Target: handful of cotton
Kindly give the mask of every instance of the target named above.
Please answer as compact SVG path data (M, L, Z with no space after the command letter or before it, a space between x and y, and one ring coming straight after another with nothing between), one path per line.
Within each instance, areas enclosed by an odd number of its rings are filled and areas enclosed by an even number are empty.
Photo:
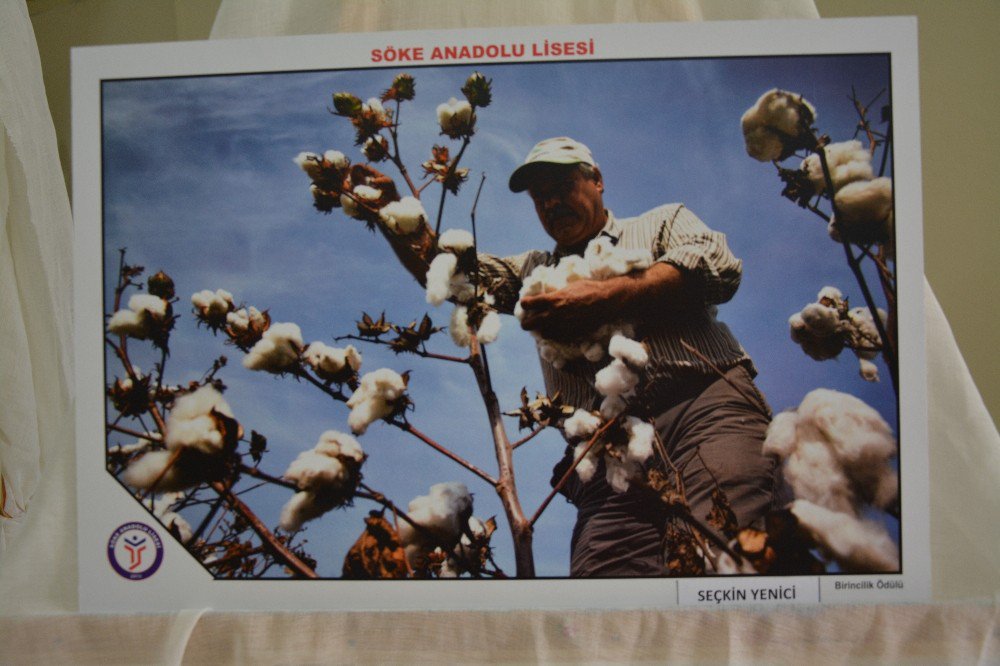
M653 264L651 251L627 249L616 247L610 238L604 236L593 239L588 245L583 256L569 255L563 258L554 266L538 266L523 282L519 298L557 291L576 281L585 279L602 281L647 268ZM569 361L581 357L591 362L597 362L604 358L610 340L617 332L627 336L634 336L634 328L631 323L619 321L605 323L585 337L578 340L567 341L546 339L540 332L533 332L540 356L559 370ZM520 301L515 307L514 314L521 321L525 315Z

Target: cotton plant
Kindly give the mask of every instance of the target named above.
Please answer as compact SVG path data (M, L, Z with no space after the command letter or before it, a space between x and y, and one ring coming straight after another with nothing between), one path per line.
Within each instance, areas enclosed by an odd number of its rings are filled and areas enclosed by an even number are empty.
M249 351L244 357L242 363L247 369L275 374L279 374L293 369L299 362L304 346L301 330L297 324L284 322L272 324L263 334L261 338Z
M626 492L633 484L644 480L644 464L653 456L655 432L652 425L639 418L625 414L629 400L636 397L642 372L649 361L649 354L644 344L617 333L608 343L608 352L613 359L595 375L595 389L604 397L600 409L595 412L579 409L563 421L562 430L571 443L575 443L573 459L580 459L575 471L581 481L587 483L592 480L603 458L606 481L616 493ZM602 425L621 417L617 428L607 429L600 444L592 445L592 439Z
M346 383L354 379L362 366L362 356L352 344L342 348L330 346L320 341L314 341L306 348L303 354L304 361L315 373L321 379L328 382Z
M236 420L230 407L219 391L209 383L177 398L166 419L162 442L165 448L148 452L135 459L126 469L122 478L125 483L134 488L167 492L184 490L210 480L219 473L226 457L232 454L242 433L242 428Z
M481 344L493 343L499 335L501 320L493 306L495 302L493 295L474 282L472 278L476 270L476 251L472 234L464 230L450 229L441 233L437 240L438 253L431 262L426 275L426 299L429 304L439 306L449 300L455 303L450 317L449 332L454 343L460 347L468 347L474 333Z
M129 299L127 307L117 310L108 321L107 329L110 333L140 340L155 339L169 331L173 324L172 308L168 300L152 294L137 293L132 295Z
M791 511L824 551L846 571L889 571L898 569L898 551L882 524L868 518L872 510L893 511L898 498L898 474L893 464L897 451L897 444L890 427L877 412L855 396L827 389L816 389L806 395L797 409L778 414L769 427L764 445L764 452L775 455L782 461L783 474L795 497ZM872 550L860 553L861 546Z
M473 516L473 498L464 484L457 482L449 482L432 485L427 495L418 496L409 503L407 509L407 518L399 521L398 534L410 567L419 575L426 575L434 570L440 578L455 578L467 572L476 574L488 557L489 540L495 528L492 519L485 522Z
M882 174L888 162L890 134L876 131L867 113L877 99L864 103L852 94L852 101L859 118L854 132L867 138L867 145L857 138L834 142L815 127L816 109L797 93L773 89L766 92L744 114L741 121L747 153L756 160L773 162L784 185L782 195L815 214L826 223L828 236L843 247L849 266L857 281L868 311L867 324L856 313L857 327L843 316L834 319L816 304L810 305L791 319L792 336L810 356L819 359L835 357L843 346L839 338L846 336L844 343L855 348L859 358L861 376L868 381L878 380L878 371L871 348L881 352L889 366L893 387L898 392L895 333L888 325L894 321L895 288L893 187L892 179ZM889 311L888 316L877 306L862 267L862 262L874 263ZM849 329L869 328L875 333L861 345ZM781 165L794 155L802 156L797 167ZM880 147L882 151L881 165L876 169L872 159ZM883 121L889 118L887 106L883 111Z
M313 449L301 452L284 473L283 478L294 483L298 490L282 509L279 524L284 531L297 531L305 523L351 501L361 477L360 470L366 456L361 446L353 436L333 430L323 432Z
M364 434L372 423L381 419L386 419L403 411L409 403L406 393L407 378L388 368L381 368L362 376L358 387L347 401L347 406L351 409L348 419L348 424L355 435Z
M851 308L840 290L831 286L826 286L818 294L816 301L807 305L788 319L791 337L811 358L821 361L836 358L846 348L850 348L859 360L859 372L866 381L879 381L878 368L873 362L881 350L880 336L869 309L861 307ZM879 308L878 313L884 325L886 319L886 313Z
M775 161L785 159L800 149L810 147L813 143L810 130L817 117L816 111L812 104L796 93L785 91L776 88L763 93L753 106L744 113L741 119L741 124L748 155L759 161Z
M606 237L598 237L589 242L582 257L575 255L564 256L555 266L542 265L537 267L524 279L514 314L520 321L526 315L519 301L525 297L557 291L578 280L605 280L625 275L631 272L647 268L653 264L652 254L647 250L638 250L619 248ZM532 331L541 357L558 369L564 368L567 362L580 358L596 363L605 358L608 345L612 337L619 332L627 336L634 335L634 326L630 321L607 322L580 339L571 341L547 339L540 332Z

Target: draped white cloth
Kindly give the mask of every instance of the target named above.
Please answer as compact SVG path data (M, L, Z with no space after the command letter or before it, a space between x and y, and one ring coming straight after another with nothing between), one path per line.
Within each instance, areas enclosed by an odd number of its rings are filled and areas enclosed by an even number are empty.
M923 660L1000 662L1000 637L994 591L1000 590L1000 507L1000 438L966 368L939 304L925 282L934 599L967 599L966 603L885 607L830 607L803 610L651 611L622 612L210 614L192 611L156 616L38 616L77 609L71 334L71 220L32 30L24 2L0 2L0 325L0 468L8 495L0 525L0 614L0 661L148 662L179 663L182 658L220 663L377 660L548 661L788 661L806 655L820 662ZM798 17L818 17L812 0L764 0L740 3L723 0L581 0L435 1L223 0L212 31L212 38L336 32L555 24Z

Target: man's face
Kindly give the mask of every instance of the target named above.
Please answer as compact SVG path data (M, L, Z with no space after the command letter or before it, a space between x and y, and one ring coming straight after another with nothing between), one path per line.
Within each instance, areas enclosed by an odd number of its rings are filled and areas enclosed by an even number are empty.
M606 215L603 204L603 181L599 172L595 169L593 178L586 177L577 165L547 165L538 169L528 189L539 218L545 230L562 248L573 248L583 245L599 233L606 223Z

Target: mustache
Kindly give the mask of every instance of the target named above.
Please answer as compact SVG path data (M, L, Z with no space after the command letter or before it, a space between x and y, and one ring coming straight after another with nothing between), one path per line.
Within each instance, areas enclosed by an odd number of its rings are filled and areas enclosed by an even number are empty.
M560 218L575 215L572 209L566 206L557 206L545 212L545 218L547 222L557 221Z

